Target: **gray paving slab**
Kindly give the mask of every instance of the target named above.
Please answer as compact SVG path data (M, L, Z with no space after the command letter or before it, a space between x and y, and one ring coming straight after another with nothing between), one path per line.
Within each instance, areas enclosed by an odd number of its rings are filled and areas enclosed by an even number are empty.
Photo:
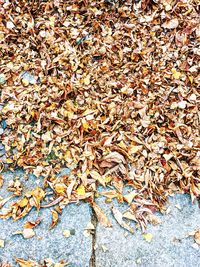
M50 258L55 261L65 260L65 261L69 262L69 266L74 267L88 267L92 251L92 236L86 237L84 234L84 230L89 222L91 221L91 211L89 205L85 203L81 203L80 205L71 204L64 209L63 213L60 217L60 223L53 229L49 231L49 226L51 223L51 209L42 209L38 215L37 211L33 211L23 219L16 222L10 220L4 220L0 219L0 239L5 239L5 247L0 249L0 263L7 261L15 266L19 266L15 262L15 257L25 259L31 258L32 260L41 261L46 258ZM13 235L13 233L22 229L25 222L28 221L36 220L39 216L42 220L41 224L35 228L36 236L30 239L25 239L20 235ZM2 175L5 177L4 187L0 191L0 196L5 197L11 194L4 189L8 186L8 181L17 176L23 179L24 174L21 170L14 173L7 172ZM29 181L25 182L24 191L32 189L42 182L31 175ZM63 232L65 230L69 230L72 234L69 238L64 237ZM66 173L65 169L62 173Z
M113 227L111 228L105 228L98 224L96 232L96 249L95 253L96 263L96 267L137 267L135 266L150 267L178 267L180 266L185 267L200 266L200 246L196 249L192 247L194 243L193 237L188 237L188 232L196 230L200 228L200 210L197 204L193 205L191 203L190 197L187 195L177 195L170 198L170 202L169 206L170 210L169 214L163 215L159 214L159 218L162 220L162 224L155 226L149 225L147 229L147 233L151 233L154 237L150 243L146 242L140 231L138 230L133 234L126 235L126 231L119 226L111 215L110 208L113 204L123 211L123 207L120 206L115 202L108 205L104 203L105 199L100 198L96 201L106 213L111 220Z

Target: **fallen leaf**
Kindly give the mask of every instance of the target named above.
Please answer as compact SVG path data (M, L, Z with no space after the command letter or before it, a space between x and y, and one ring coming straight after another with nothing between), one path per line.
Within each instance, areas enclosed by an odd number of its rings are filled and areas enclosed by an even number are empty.
M196 231L194 235L194 239L196 243L200 245L200 229Z
M35 228L35 227L41 223L41 219L37 219L36 221L29 221L25 222L24 227L24 228L31 229Z
M4 248L5 242L3 239L0 239L0 248Z
M168 29L174 29L178 27L179 23L178 19L177 18L173 18L175 19L172 19L168 21L167 21L161 25L163 26L161 27Z
M133 228L131 228L128 224L123 221L123 216L122 214L116 207L112 207L112 210L114 217L121 227L122 227L127 230L131 233L133 234L134 232Z
M52 222L49 228L52 229L56 226L59 220L58 212L54 210L50 211L52 212Z
M98 181L99 181L99 183L105 187L105 182L101 175L97 172L97 171L94 170L90 171L90 174L92 178Z
M171 69L172 74L175 79L181 79L179 78L183 75L174 68Z
M100 207L95 203L93 203L92 206L96 214L98 220L103 226L107 227L111 227L112 225L111 223Z
M16 258L15 261L22 267L34 267L36 263L30 259L29 260L25 260L18 258Z
M150 233L146 233L148 234L143 234L144 239L148 242L151 242L153 238L153 235Z
M85 189L84 185L80 185L76 190L76 193L80 196L81 196L85 195L86 191L85 193Z
M1 174L0 176L0 189L3 185L4 182L4 178Z
M71 234L70 230L63 230L63 236L67 238L71 236Z
M90 76L89 75L84 78L84 83L85 85L89 85L90 83Z
M55 191L59 194L61 194L65 192L66 191L66 187L65 184L61 183L56 183L55 186Z
M129 203L129 205L138 194L135 192L130 192L130 193L123 196L125 201Z
M24 230L23 228L22 234L25 239L28 239L33 237L34 235L35 237L35 233L33 229L25 228Z
M16 196L10 196L4 199L0 200L0 208L1 208L10 200L14 197Z

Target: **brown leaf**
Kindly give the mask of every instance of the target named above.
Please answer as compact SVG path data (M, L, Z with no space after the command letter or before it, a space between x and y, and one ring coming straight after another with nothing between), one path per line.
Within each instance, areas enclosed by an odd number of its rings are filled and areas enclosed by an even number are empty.
M41 223L41 219L37 219L36 221L29 221L25 222L24 227L25 228L33 229L34 228Z
M98 220L103 226L107 227L111 227L112 225L111 223L100 207L95 203L93 203L92 206L96 214Z

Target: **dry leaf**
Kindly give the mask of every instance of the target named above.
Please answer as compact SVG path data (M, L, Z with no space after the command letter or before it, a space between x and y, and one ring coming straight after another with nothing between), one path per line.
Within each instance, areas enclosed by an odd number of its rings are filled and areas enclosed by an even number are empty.
M10 200L14 197L16 196L10 196L4 199L0 200L0 208L1 208Z
M86 195L85 194L85 189L84 185L80 185L76 190L76 193L80 196Z
M59 204L58 213L69 203L84 199L92 202L97 192L98 184L113 190L108 193L102 193L108 202L115 198L121 203L125 201L130 205L123 216L137 222L143 231L149 221L156 221L151 215L156 210L163 210L168 196L178 191L190 193L192 201L200 196L199 171L199 100L198 83L199 27L196 1L156 1L144 0L132 5L136 12L131 12L131 1L106 1L116 3L112 6L101 1L94 1L92 8L90 1L56 1L43 1L38 9L36 1L3 1L3 26L0 30L0 39L5 41L2 46L0 82L0 173L5 167L12 171L19 166L28 174L33 174L45 183L43 188L39 187L23 194L23 183L10 181L8 189L13 195L22 197L12 201L9 207L1 210L0 218L17 220L24 217L35 207L39 210L46 196L53 193L50 203L42 205L44 209ZM63 167L68 167L73 175L57 176ZM98 208L96 210L100 219L106 226L109 222ZM4 205L10 198L0 200L0 208ZM133 193L123 195L132 187L137 197ZM35 222L29 222L26 227L32 228ZM127 16L129 22L123 23Z
M90 171L90 174L92 178L98 181L99 181L99 183L105 187L105 182L101 175L97 172L97 171L94 170Z
M143 234L144 239L148 242L151 242L153 237L154 236L150 233L146 233L148 234Z
M29 260L25 260L18 258L16 258L15 261L22 267L34 267L36 263L30 259Z
M90 75L86 76L85 80L84 78L84 83L85 85L89 85L90 83L90 76L88 76Z
M0 176L0 189L3 185L4 182L4 178L1 174Z
M200 229L196 231L194 235L194 239L196 243L200 245Z
M63 236L67 238L71 236L71 232L68 230L63 230Z
M23 231L21 233L25 239L28 239L33 237L34 235L35 237L35 233L33 229L29 228L27 228L23 229Z
M163 26L161 27L168 29L174 29L178 27L179 23L178 19L177 18L173 18L175 19L172 19L168 21L167 21L161 25Z
M2 239L0 239L0 248L4 248L5 244L5 241Z
M24 227L24 228L31 229L35 228L35 227L41 223L41 219L37 219L36 221L29 221L25 222Z
M53 229L57 224L59 220L58 212L54 210L50 211L52 212L52 222L50 226L50 229Z
M111 223L100 207L95 203L93 203L92 206L94 210L98 220L100 223L101 224L106 227L111 227L112 225Z
M134 192L130 192L130 193L123 196L125 201L129 203L129 205L138 194Z
M133 235L134 231L128 224L123 221L123 216L121 212L115 207L112 207L112 210L114 217L121 227L122 227L127 230L131 233L132 233Z

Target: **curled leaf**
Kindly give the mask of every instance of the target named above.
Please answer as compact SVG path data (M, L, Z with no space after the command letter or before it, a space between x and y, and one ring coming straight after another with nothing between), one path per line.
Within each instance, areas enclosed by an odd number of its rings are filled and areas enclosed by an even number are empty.
M52 210L52 222L50 226L50 229L53 229L57 224L59 220L58 212L54 210Z

